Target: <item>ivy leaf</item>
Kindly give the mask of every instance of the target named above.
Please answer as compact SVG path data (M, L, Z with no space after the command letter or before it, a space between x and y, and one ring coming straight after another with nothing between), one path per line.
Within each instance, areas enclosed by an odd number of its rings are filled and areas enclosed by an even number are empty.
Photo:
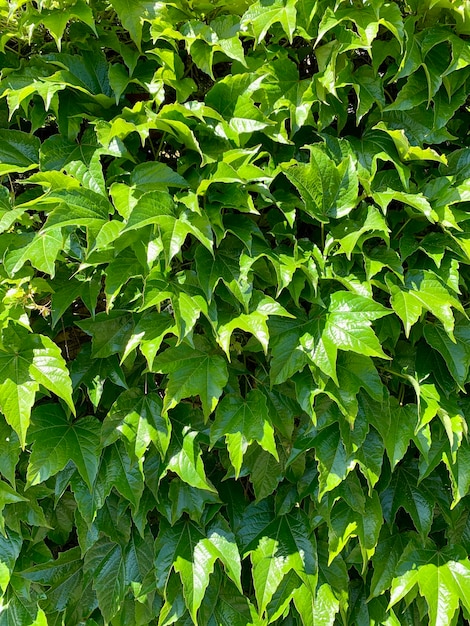
M418 584L420 594L426 599L429 610L429 624L433 626L451 622L459 606L459 600L468 612L470 608L470 594L469 590L470 570L470 565L466 556L456 553L449 548L439 551L432 547L427 548L406 550L397 568L397 575L392 582L390 602L389 606L393 606Z
M279 21L291 44L296 23L296 4L294 0L274 0L274 2L269 2L266 0L257 0L246 12L242 18L241 27L246 30L250 26L256 39L257 44L261 42L272 25Z
M372 68L365 66L360 66L354 73L351 78L358 100L358 105L356 113L356 121L358 125L361 120L370 110L374 103L378 103L381 106L385 106L385 100L382 83L379 77L374 75Z
M84 565L84 574L93 580L93 586L96 592L100 609L102 611L104 618L108 621L113 618L120 608L125 596L127 588L126 581L126 564L123 551L120 545L110 541L107 537L103 537L86 553Z
M398 281L391 273L387 273L385 280L391 296L390 301L391 306L402 322L404 326L406 336L409 336L411 328L418 320L422 311L422 305L413 295L399 286Z
M132 171L130 178L130 184L145 192L152 191L160 189L170 187L184 188L188 187L187 181L180 175L165 164L156 162L148 162L137 165Z
M162 502L162 509L165 505L165 515L172 525L180 519L185 511L193 521L198 524L202 523L202 516L206 509L206 505L220 505L220 500L213 492L196 488L176 478L172 478L168 492L168 505Z
M0 535L0 588L4 594L8 586L15 564L19 556L23 542L22 538L13 531L9 531L4 535Z
M363 560L363 570L364 572L370 558L375 551L383 521L382 510L377 492L374 491L372 498L366 498L365 508L363 513L359 513L351 509L345 501L341 500L333 506L330 514L329 547L329 563L342 551L351 536L358 536L360 543Z
M220 626L247 626L245 625L261 626L262 621L257 615L255 609L249 600L245 595L240 593L230 580L225 579L220 589L218 597L217 603L214 609L214 615L220 624Z
M141 459L152 442L155 446L163 459L170 443L171 424L167 417L162 416L162 402L157 393L144 394L141 390L134 388L122 393L113 405L103 423L101 436L104 445L114 442L120 436L129 444L137 459Z
M235 242L237 241L225 238L219 247L216 254L212 255L206 248L200 246L196 249L195 256L196 266L198 270L198 278L201 286L209 302L212 300L214 290L221 280L243 306L247 306L249 302L252 292L252 287L247 279L242 274L240 269L239 258L243 248Z
M354 461L348 456L341 439L337 425L333 424L327 428L323 429L317 436L314 441L315 447L315 454L318 461L319 479L319 487L318 498L320 501L324 494L338 486L343 481L354 466Z
M452 341L442 326L436 324L424 326L424 336L428 344L442 355L451 374L461 389L467 380L470 363L470 343L469 326L468 321L464 318L459 318L454 329L455 342Z
M23 330L19 331L8 328L4 333L4 345L0 357L0 373L3 381L0 385L0 405L7 421L13 428L18 435L21 444L24 448L26 433L30 420L30 412L40 384L62 398L74 413L75 409L72 399L72 386L68 371L59 349L48 337L37 334L29 334Z
M165 312L146 311L137 321L123 353L122 358L123 362L132 352L138 346L146 359L149 369L152 370L154 359L166 334L176 334L176 329L173 318L169 313Z
M20 248L16 250L10 250L7 254L4 262L7 272L11 275L16 274L23 266L25 262L30 261L31 265L40 271L49 274L53 279L55 272L55 262L59 253L63 247L63 237L60 229L52 229L47 231L42 231L31 236L30 241Z
M302 623L306 626L334 626L335 617L339 610L339 602L329 584L323 583L317 590L315 596L304 586L300 587L294 594L294 600L295 606L300 614L302 619Z
M43 229L49 229L61 226L76 226L101 227L104 223L108 221L109 214L113 212L113 208L109 201L101 195L88 189L80 188L54 192L48 197L48 201L54 201L58 203L57 208L53 209L49 216Z
M47 609L52 612L65 610L76 590L82 586L83 572L83 562L79 548L77 547L60 553L57 559L53 561L40 564L23 571L22 576L29 580L48 587L47 592Z
M230 355L230 341L234 330L239 329L253 334L262 346L265 353L267 353L269 341L269 330L267 324L268 317L274 315L292 317L290 313L269 296L262 297L262 293L256 292L252 300L250 308L253 309L248 313L243 313L233 318L228 322L219 326L217 330L218 337L217 340L229 359Z
M233 394L226 395L218 406L215 419L211 427L210 437L212 447L224 434L227 442L227 446L231 462L235 470L235 477L239 477L244 455L248 447L253 441L257 441L262 448L273 455L275 459L279 460L274 438L274 430L269 415L265 396L258 390L254 389L248 393L245 399Z
M102 455L99 471L95 485L95 491L104 498L114 486L120 494L130 502L135 511L138 507L139 503L144 487L142 470L139 464L129 456L122 442L119 440L106 448Z
M446 287L435 273L427 270L413 270L408 272L405 278L405 285L408 289L410 294L420 303L422 307L437 317L441 322L446 332L453 338L454 318L452 311L452 306L463 314L463 309L461 304L448 287Z
M398 406L393 402L390 407L383 406L383 418L381 421L380 430L391 465L393 469L404 456L414 435L417 424L417 409L415 405Z
M260 515L258 507L254 506L247 510L244 525L240 530L239 535L245 554L251 553L251 558L253 565L253 578L258 606L259 614L262 615L282 580L289 571L293 570L309 589L310 593L314 594L317 578L317 568L316 547L309 531L307 521L300 511L281 516L273 520L264 513ZM254 519L250 516L256 516L256 524Z
M248 450L244 460L244 466L250 473L250 479L253 485L256 500L259 501L273 493L278 486L283 476L283 463L277 460L273 455L266 452L255 444Z
M377 597L389 588L397 569L397 565L403 555L406 544L405 538L402 533L387 533L387 528L384 527L374 555L372 559L373 567L373 574L371 582L370 593L371 597Z
M176 406L181 399L193 396L199 396L206 419L214 409L228 379L226 360L216 352L205 338L197 336L194 340L194 349L186 343L166 350L155 358L153 365L153 371L169 374L169 381L165 393L163 411L164 415L172 408Z
M0 443L1 449L5 452L0 457L0 472L10 483L13 487L15 484L15 469L19 459L21 448L18 437L11 427L2 419L0 422Z
M285 173L288 179L297 187L304 202L306 212L312 217L326 224L330 218L340 218L345 216L356 206L358 197L358 180L355 168L351 159L344 159L338 167L320 148L313 146L310 150L310 163L292 165L285 168Z
M383 358L389 358L383 351L379 341L371 327L371 321L387 315L391 312L377 302L360 295L344 291L338 291L331 294L330 304L327 313L318 308L318 314L312 315L313 319L303 335L300 342L303 349L317 366L338 385L336 369L337 350L351 351L367 356L375 356Z
M126 346L131 336L134 326L133 316L126 311L114 310L107 313L100 313L93 318L86 319L76 323L84 331L92 336L92 358L105 358L117 353L123 353Z
M199 444L195 440L198 434L188 426L181 424L175 425L172 434L172 440L168 452L168 459L166 470L175 472L183 481L194 487L217 493L214 487L208 480L206 476L201 456L201 452Z
M385 519L391 523L394 519L399 508L401 507L410 515L417 530L424 536L428 534L431 528L435 499L433 493L429 490L425 488L423 481L418 489L417 482L417 471L412 467L401 465L393 474L390 484L381 495L382 507Z
M0 175L3 176L10 173L22 173L37 167L39 162L39 149L40 143L38 138L33 135L17 130L12 130L0 129Z
M105 150L98 144L94 133L88 129L77 143L59 135L54 135L48 138L41 146L41 158L40 163L42 172L66 169L68 174L79 180L84 187L106 197L105 183L100 159Z
M149 16L149 12L154 6L151 2L147 2L144 0L140 0L135 4L130 4L128 0L112 0L111 5L116 12L121 22L130 35L139 50L141 46L142 30L143 27L142 20L143 15Z
M7 483L0 480L0 529L1 533L5 534L5 521L2 514L4 509L6 505L18 503L28 502L28 506L30 503L27 498L24 497L14 489Z
M91 489L98 470L100 454L100 437L101 425L99 421L91 416L79 419L72 423L68 419L59 405L47 404L34 408L32 415L32 423L27 437L33 444L27 474L27 487L43 482L63 469L69 461L73 462L86 484Z
M158 573L157 582L157 587L161 589L165 586L169 573L173 567L180 574L186 602L194 622L209 582L209 578L217 559L222 560L230 577L234 577L240 590L240 558L233 534L226 527L226 523L220 520L216 520L205 533L191 521L180 522L172 527L163 522L155 546L157 554L155 564Z
M348 292L336 292L331 295L329 310L324 331L324 335L335 345L340 349L348 351L348 350L369 356L377 356L383 358L387 358L370 326L370 321L378 319L391 313L378 303L359 295Z
M268 323L270 335L270 344L272 356L270 370L271 382L273 385L282 383L289 379L295 373L302 370L308 361L306 353L302 348L300 339L309 329L307 318L299 314L295 319L279 319L275 317L271 318Z

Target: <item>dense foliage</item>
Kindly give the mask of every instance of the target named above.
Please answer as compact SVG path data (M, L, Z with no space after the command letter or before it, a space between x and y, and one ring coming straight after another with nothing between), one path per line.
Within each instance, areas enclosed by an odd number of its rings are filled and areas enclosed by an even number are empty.
M470 447L468 442L470 323L467 316L470 250L470 147L469 143L470 3L466 0L172 0L0 0L0 298L0 476L0 626L120 625L285 626L463 624L470 616Z

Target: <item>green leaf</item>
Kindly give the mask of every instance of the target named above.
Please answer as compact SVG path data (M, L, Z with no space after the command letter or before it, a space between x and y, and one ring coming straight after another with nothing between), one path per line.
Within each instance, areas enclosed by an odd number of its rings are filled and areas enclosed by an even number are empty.
M424 336L428 344L433 348L439 352L444 359L451 374L461 389L467 380L470 363L470 345L469 324L466 318L460 316L454 328L455 343L452 341L442 326L435 324L428 324L424 326Z
M95 134L88 129L78 142L70 141L59 135L50 136L41 146L40 159L41 171L52 172L64 169L86 187L97 193L106 197L105 185L100 158L105 151L101 147L96 140Z
M22 173L38 167L39 161L39 150L40 142L38 138L23 131L0 129L0 177L10 173Z
M428 534L431 528L435 501L435 497L431 490L427 489L423 481L418 488L417 479L417 472L413 466L402 465L397 468L393 474L391 482L381 495L382 507L385 519L390 523L394 520L398 510L401 507L410 515L417 530L424 536Z
M360 66L354 73L351 78L358 100L358 105L356 113L356 122L358 125L361 120L370 110L374 103L385 106L385 99L380 78L374 75L372 68L365 66Z
M204 596L216 560L220 559L223 563L229 576L240 586L239 580L241 569L240 558L233 534L229 530L221 518L209 526L205 533L191 521L180 522L172 527L163 522L155 544L156 556L155 566L158 572L157 581L157 588L163 589L172 568L179 573L183 586L185 600L194 622L198 621L196 615Z
M227 366L224 358L219 355L212 347L207 340L202 337L194 337L194 348L186 344L182 344L173 348L169 348L155 358L153 365L153 371L169 374L169 381L165 393L163 411L164 415L172 408L176 406L181 399L193 396L199 396L206 419L217 405L219 398L228 379Z
M342 161L338 166L319 148L315 146L310 146L310 161L308 165L299 163L286 167L284 171L287 177L297 188L304 202L306 212L312 217L324 223L328 222L330 218L340 218L345 216L356 206L358 198L358 180L353 161L349 158Z
M244 468L249 469L250 473L250 479L252 483L257 502L269 496L275 491L283 477L283 463L278 461L273 455L266 452L254 444L248 451L244 461Z
M374 128L378 129L387 133L392 139L397 149L400 156L404 160L431 160L446 164L447 160L444 155L440 155L434 150L430 148L424 149L420 147L411 145L403 129L398 130L390 129L384 122L379 122ZM413 106L408 108L414 108Z
M354 462L351 457L347 455L337 425L332 425L324 429L314 438L315 454L318 462L319 478L319 484L318 499L321 500L324 495L335 488L343 481L354 466Z
M146 311L137 321L123 353L122 358L123 362L132 352L138 346L145 357L150 370L152 369L154 360L164 338L168 334L176 334L176 330L173 317L166 312L162 312Z
M380 595L390 587L392 581L396 571L398 563L403 555L406 544L405 539L402 533L388 533L386 527L384 527L374 555L372 558L373 572L371 583L370 592L371 597L375 597Z
M165 189L169 187L185 188L189 185L184 178L165 164L152 162L138 164L132 171L129 182L143 192Z
M90 416L70 422L59 405L45 404L34 409L32 415L32 421L28 434L28 439L33 443L27 475L27 487L43 482L63 469L69 461L73 462L86 484L91 489L98 470L100 454L100 438L101 424L97 419Z
M414 298L421 304L421 306L437 317L441 322L446 332L453 338L454 318L452 311L452 307L463 313L462 305L449 288L443 284L439 278L434 272L428 271L413 270L408 272L405 278L405 285Z
M0 535L0 588L4 594L8 586L15 564L19 556L23 541L21 537L12 531L7 531L5 535Z
M351 350L367 356L376 356L387 358L380 346L376 336L370 328L370 321L378 319L391 313L378 303L359 295L348 292L334 292L331 297L328 315L324 333L337 347L343 350Z
M291 44L296 23L296 3L292 0L275 0L271 3L266 0L259 0L252 4L243 16L241 23L242 29L247 30L250 26L257 43L261 42L272 25L276 23L280 23Z
M243 249L235 240L226 238L218 248L214 256L205 248L200 246L196 249L195 256L199 282L209 302L212 300L214 290L221 280L242 305L247 306L249 302L252 292L252 287L246 277L242 275L240 268L239 259L241 253Z
M200 447L196 439L198 433L183 424L174 425L171 441L167 456L168 460L166 470L175 472L182 480L190 485L199 489L206 489L216 494L216 490L208 480L205 473Z
M170 441L171 425L167 417L162 415L162 401L157 393L144 394L141 390L134 388L122 393L113 405L103 423L101 437L104 445L114 442L119 436L125 441L138 459L142 459L151 442L155 445L162 458L164 458Z
M34 402L35 395L41 385L64 400L72 411L75 411L72 399L72 386L69 374L58 347L47 336L9 329L4 334L4 345L0 357L0 370L3 381L0 385L0 405L7 421L16 432L23 447L25 443L27 430L29 425L31 408Z
M49 229L60 226L76 226L101 227L108 219L109 215L113 210L112 206L107 199L93 191L87 189L82 188L53 192L47 200L58 203L57 208L53 209L49 216L44 228Z
M86 554L84 564L84 574L93 580L93 587L96 592L100 609L105 619L108 621L118 612L124 599L127 588L126 581L126 564L123 551L120 545L110 541L107 537L102 537Z
M200 524L207 505L216 505L220 504L220 500L213 492L193 487L186 482L182 481L175 477L171 482L168 493L167 511L165 513L171 524L177 522L183 515L186 512L195 523Z
M22 572L22 574L26 579L48 587L47 592L47 610L51 612L65 610L70 601L71 596L75 595L77 588L81 588L83 577L83 561L81 557L80 549L77 547L60 553L56 560L36 565Z
M109 493L113 487L125 498L130 502L135 511L138 507L139 503L144 487L142 471L140 464L130 457L121 441L117 441L106 448L102 455L100 467L97 479L99 485L94 487L97 492L102 489L103 495Z
M294 594L294 603L302 619L302 623L306 626L334 626L335 617L339 610L339 602L330 586L326 583L319 586L316 592L315 596L304 586L300 587Z
M291 314L269 296L262 297L261 293L257 292L251 303L252 312L247 313L243 313L233 318L228 322L219 326L217 330L219 344L227 355L230 358L230 343L233 331L239 329L253 334L262 346L265 353L267 353L269 341L269 330L267 324L268 317L274 315L291 317Z
M429 622L431 626L435 626L445 623L451 623L460 602L466 609L470 611L470 595L469 591L470 565L467 558L455 553L450 549L438 551L434 547L419 549L406 550L397 568L397 575L392 582L390 602L392 607L411 590L417 585L420 593L426 600L429 610Z
M258 617L254 608L246 595L240 593L236 588L229 580L225 580L219 590L217 602L214 611L214 615L220 626L260 626L263 622Z
M291 376L297 372L302 370L308 361L306 353L302 349L300 339L309 329L307 318L299 314L295 319L278 318L274 317L270 319L268 323L270 336L270 344L272 355L270 367L271 384L279 384L289 380Z
M0 529L3 534L5 533L5 524L3 516L1 515L6 505L10 504L26 502L29 504L28 500L20 494L15 491L12 487L3 481L0 480Z
M448 470L451 481L453 500L451 508L454 508L460 500L468 494L470 489L470 451L467 441L463 440L455 455L450 454L446 451L442 453L442 458Z
M422 305L412 294L400 287L396 278L390 272L386 276L385 280L391 296L390 303L393 309L401 320L404 326L406 336L409 336L411 328L418 320L422 311Z
M167 263L170 263L174 256L178 254L188 234L191 234L207 248L212 250L212 236L209 223L204 217L190 212L178 212L169 193L162 191L152 191L143 195L137 202L132 210L127 224L122 232L140 229L148 225L155 224L166 255Z
M379 534L383 523L382 511L378 494L374 490L372 498L366 498L365 508L363 513L352 510L346 502L341 500L335 504L330 513L329 530L329 563L341 552L346 545L351 536L359 536L360 545L363 559L363 571L365 571L369 560L374 552L379 538Z
M17 250L12 250L7 253L4 263L7 271L10 275L16 274L23 266L25 262L30 261L31 265L40 271L49 274L53 279L55 272L55 264L58 254L63 248L63 237L60 229L53 229L55 230L42 231L32 236L30 241Z
M251 510L247 509L244 525L240 530L239 535L245 554L251 553L251 558L253 565L253 578L259 614L262 615L282 580L289 571L293 570L305 584L313 595L316 586L317 574L316 546L309 530L307 520L299 510L272 520L269 515L261 514L255 506Z
M224 434L226 439L230 459L235 471L235 477L239 477L244 455L248 447L253 441L257 441L262 448L274 456L278 461L278 457L274 437L274 431L269 414L265 396L258 390L254 389L248 393L245 399L233 394L226 395L217 407L215 419L211 426L210 438L212 447Z
M371 321L378 319L390 313L385 307L369 298L346 291L336 291L331 296L328 313L319 309L319 314L315 316L307 331L301 338L301 344L303 349L317 366L328 376L332 377L336 384L338 384L336 369L337 350L351 351L368 356L388 358L382 349L379 341L371 327Z
M10 483L13 487L15 484L15 470L20 454L21 448L17 434L13 430L6 422L5 420L1 419L0 422L0 441L1 449L5 452L0 457L0 474L4 476Z
M134 320L132 315L126 311L118 310L114 310L107 313L100 313L94 317L77 322L77 326L92 336L92 358L105 358L117 353L123 353L134 328Z
M128 0L112 0L111 5L116 12L120 21L124 27L129 33L132 39L140 50L141 45L142 31L143 26L142 21L142 17L152 15L154 6L152 2L148 2L144 0L140 0L136 3L132 3Z

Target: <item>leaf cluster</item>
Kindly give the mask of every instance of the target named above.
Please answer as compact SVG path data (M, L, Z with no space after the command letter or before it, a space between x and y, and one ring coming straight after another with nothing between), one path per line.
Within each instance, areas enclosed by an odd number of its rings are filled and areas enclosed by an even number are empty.
M468 131L470 71L470 8L464 0L175 0L155 3L144 0L0 0L0 592L0 626L192 625L217 626L458 625L470 620L470 446L468 441L470 364L469 273L470 144Z

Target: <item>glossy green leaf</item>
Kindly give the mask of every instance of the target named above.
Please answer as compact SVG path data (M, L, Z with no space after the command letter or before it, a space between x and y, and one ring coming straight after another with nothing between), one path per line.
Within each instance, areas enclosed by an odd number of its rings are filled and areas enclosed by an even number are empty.
M180 399L199 395L206 418L214 410L228 378L225 360L213 349L207 340L201 337L194 337L194 348L185 344L168 349L156 357L153 363L153 371L162 372L169 374L169 381L165 394L163 409L164 413L176 406Z
M310 161L309 165L301 164L292 165L285 170L287 178L297 187L305 205L305 209L308 214L322 222L328 222L329 218L340 218L345 216L356 206L358 193L358 181L356 171L353 163L350 159L346 159L337 166L326 154L314 145L310 150Z
M201 450L196 440L197 432L191 430L189 426L182 426L178 430L174 429L171 443L168 452L168 458L167 469L176 473L185 482L194 487L215 492L215 489L208 480L206 476L201 456Z
M211 445L215 444L221 436L225 435L229 455L237 477L240 473L243 457L248 447L253 441L257 441L262 448L278 459L274 438L274 430L269 415L265 397L259 390L251 390L244 400L234 395L226 395L218 406L215 419L211 427Z
M33 443L27 475L27 486L38 484L63 469L70 460L74 463L83 479L91 489L98 470L100 451L100 436L101 426L98 420L90 416L72 422L68 419L59 405L46 404L33 409L31 426L27 437Z
M437 551L434 547L406 551L397 567L397 575L392 582L390 604L392 606L417 584L420 594L425 598L429 609L429 623L433 625L444 623L450 623L461 602L468 612L470 605L470 599L468 590L469 568L468 559L454 553L450 550Z
M0 358L0 370L2 374L3 381L0 385L0 405L8 423L12 426L19 438L20 442L24 447L26 435L30 420L30 413L36 393L41 385L65 400L69 407L74 410L72 399L72 386L68 370L57 346L46 336L30 334L23 331L10 330L3 335L5 343Z
M137 389L131 389L121 394L111 408L103 423L101 436L104 444L113 443L119 436L130 446L137 458L142 458L150 444L153 443L161 455L165 456L170 441L171 425L168 419L162 415L162 402L157 393L145 394Z
M382 505L384 516L389 522L393 521L400 506L410 515L417 530L424 536L429 533L433 519L434 498L431 490L423 488L424 482L418 488L417 481L417 474L414 469L405 466L402 466L394 473L390 484L381 495Z
M3 176L10 173L21 173L36 168L39 162L39 149L40 143L37 137L18 130L6 130L4 127L0 132L0 175Z

